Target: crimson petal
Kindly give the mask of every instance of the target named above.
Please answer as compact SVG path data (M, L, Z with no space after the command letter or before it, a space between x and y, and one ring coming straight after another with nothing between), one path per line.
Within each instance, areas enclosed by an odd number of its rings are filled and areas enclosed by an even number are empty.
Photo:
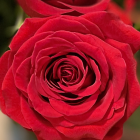
M6 74L9 68L8 65L8 60L11 53L11 51L8 51L4 53L4 54L0 59L0 66L3 66L1 67L0 78L0 88L1 86L0 90L2 87L2 84ZM0 107L3 112L6 113L5 107L5 103L3 95L1 90L0 91Z
M30 129L30 125L28 125L28 124L24 118L24 117L21 111L21 103L20 101L22 97L21 93L16 87L14 83L14 79L12 71L12 68L10 68L7 73L4 79L2 86L2 92L5 102L6 112L9 117L16 121L24 127L28 129Z
M66 115L67 116L73 116L82 114L88 111L95 103L97 99L98 95L99 94L95 94L90 97L80 105L74 105L76 106L69 105L63 101L54 99L50 99L50 103L53 108L62 114Z
M112 106L113 98L114 97L113 94L113 86L111 82L110 83L108 86L107 92L104 98L99 102L96 103L98 104L96 104L87 112L86 112L83 114L79 116L74 115L72 116L65 116L65 118L69 120L71 122L78 125L87 124L95 123L96 122L101 121L107 112L110 106Z
M136 30L131 26L125 24L115 15L114 14L103 11L99 12L96 12L87 14L82 16L83 17L89 20L97 25L101 30L106 37L107 38L113 39L118 41L130 44L132 51L133 49L133 53L135 53L140 49L139 43L140 45L140 35L139 31ZM111 27L113 28L110 28Z
M29 83L31 75L30 73L31 67L31 57L27 58L21 63L21 64L18 68L15 75L15 84L17 87L18 88L21 90L22 90L27 93L27 87Z
M130 116L136 109L140 104L140 94L139 96L140 91L140 87L136 74L136 62L133 56L133 53L130 46L127 44L123 43L110 39L106 41L113 46L118 49L122 52L123 57L125 60L127 67L128 88L127 101L126 100L127 104L126 111L127 111L125 115L126 115L126 118L129 118Z
M48 102L42 100L37 91L35 87L35 77L36 76L32 75L31 80L28 86L28 95L30 99L35 110L43 116L46 117L55 118L60 117L63 115L59 113L52 108Z
M28 104L24 98L22 98L21 103L21 109L25 119L31 127L34 132L37 136L38 139L41 140L46 139L46 138L50 140L62 139L63 140L68 139L61 134L55 129L54 128L51 124L40 115L32 109L30 108Z

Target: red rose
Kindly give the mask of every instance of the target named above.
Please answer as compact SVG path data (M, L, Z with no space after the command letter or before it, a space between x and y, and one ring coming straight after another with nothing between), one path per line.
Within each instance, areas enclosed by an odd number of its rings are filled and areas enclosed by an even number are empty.
M17 0L18 2L26 13L30 16L33 17L41 17L54 15L67 14L76 16L78 15L85 14L90 12L97 11L105 10L107 7L110 0Z
M0 105L3 112L27 129L33 130L39 140L118 140L122 134L123 124L130 116L140 104L140 87L136 77L136 63L132 55L139 49L140 43L140 33L130 26L125 24L112 14L105 12L95 12L80 17L64 16L45 18L42 19L38 18L27 19L11 42L9 51L8 51L1 57L0 62L1 67L0 72L0 83L1 87L0 98Z

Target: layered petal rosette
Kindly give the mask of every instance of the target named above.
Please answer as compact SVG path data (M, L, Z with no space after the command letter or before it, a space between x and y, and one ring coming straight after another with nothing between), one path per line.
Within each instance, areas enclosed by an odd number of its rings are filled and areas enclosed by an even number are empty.
M38 18L26 19L23 25L13 39L10 45L10 50L3 55L0 60L1 69L0 70L0 85L1 89L0 94L0 104L2 111L25 128L33 131L39 140L119 140L122 134L123 124L137 108L140 103L140 87L136 77L136 63L132 55L139 49L140 43L140 33L130 26L125 24L112 14L105 12L95 12L80 17L64 16L58 16L46 18Z
M89 13L89 12L105 10L107 7L110 0L17 0L19 4L28 15L32 17L44 17L53 15L57 15L64 14L77 16L83 14Z

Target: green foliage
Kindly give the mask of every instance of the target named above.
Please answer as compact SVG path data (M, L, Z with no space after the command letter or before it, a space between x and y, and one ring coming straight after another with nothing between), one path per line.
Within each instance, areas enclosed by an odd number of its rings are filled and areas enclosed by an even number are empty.
M18 6L15 0L1 0L0 3L0 55L5 51L8 49L8 45L9 45L11 39L18 29L23 21L23 13L22 9Z
M124 3L123 0L112 0L119 5L119 6L123 8L124 7Z
M140 121L139 123L140 115L140 106L133 114L129 119L127 122L126 124L125 122L125 125L134 129L136 129L140 130Z
M140 24L134 24L134 28L139 31L140 31Z

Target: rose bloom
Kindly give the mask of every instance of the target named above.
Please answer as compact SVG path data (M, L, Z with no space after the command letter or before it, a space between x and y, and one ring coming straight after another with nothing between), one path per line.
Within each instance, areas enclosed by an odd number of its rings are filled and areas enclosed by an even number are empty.
M107 7L110 0L17 0L20 5L27 14L28 15L32 17L41 17L55 15L65 14L77 16L83 14L89 13L89 12L105 10Z
M139 49L140 43L140 33L130 26L126 25L113 14L105 12L95 12L78 17L68 16L58 16L46 18L38 18L26 19L24 23L19 30L13 39L10 45L10 50L4 53L0 60L0 85L1 89L0 96L0 105L2 111L25 128L34 132L39 140L118 140L122 137L123 124L137 108L140 104L140 87L136 75L136 62L133 57L133 54Z

